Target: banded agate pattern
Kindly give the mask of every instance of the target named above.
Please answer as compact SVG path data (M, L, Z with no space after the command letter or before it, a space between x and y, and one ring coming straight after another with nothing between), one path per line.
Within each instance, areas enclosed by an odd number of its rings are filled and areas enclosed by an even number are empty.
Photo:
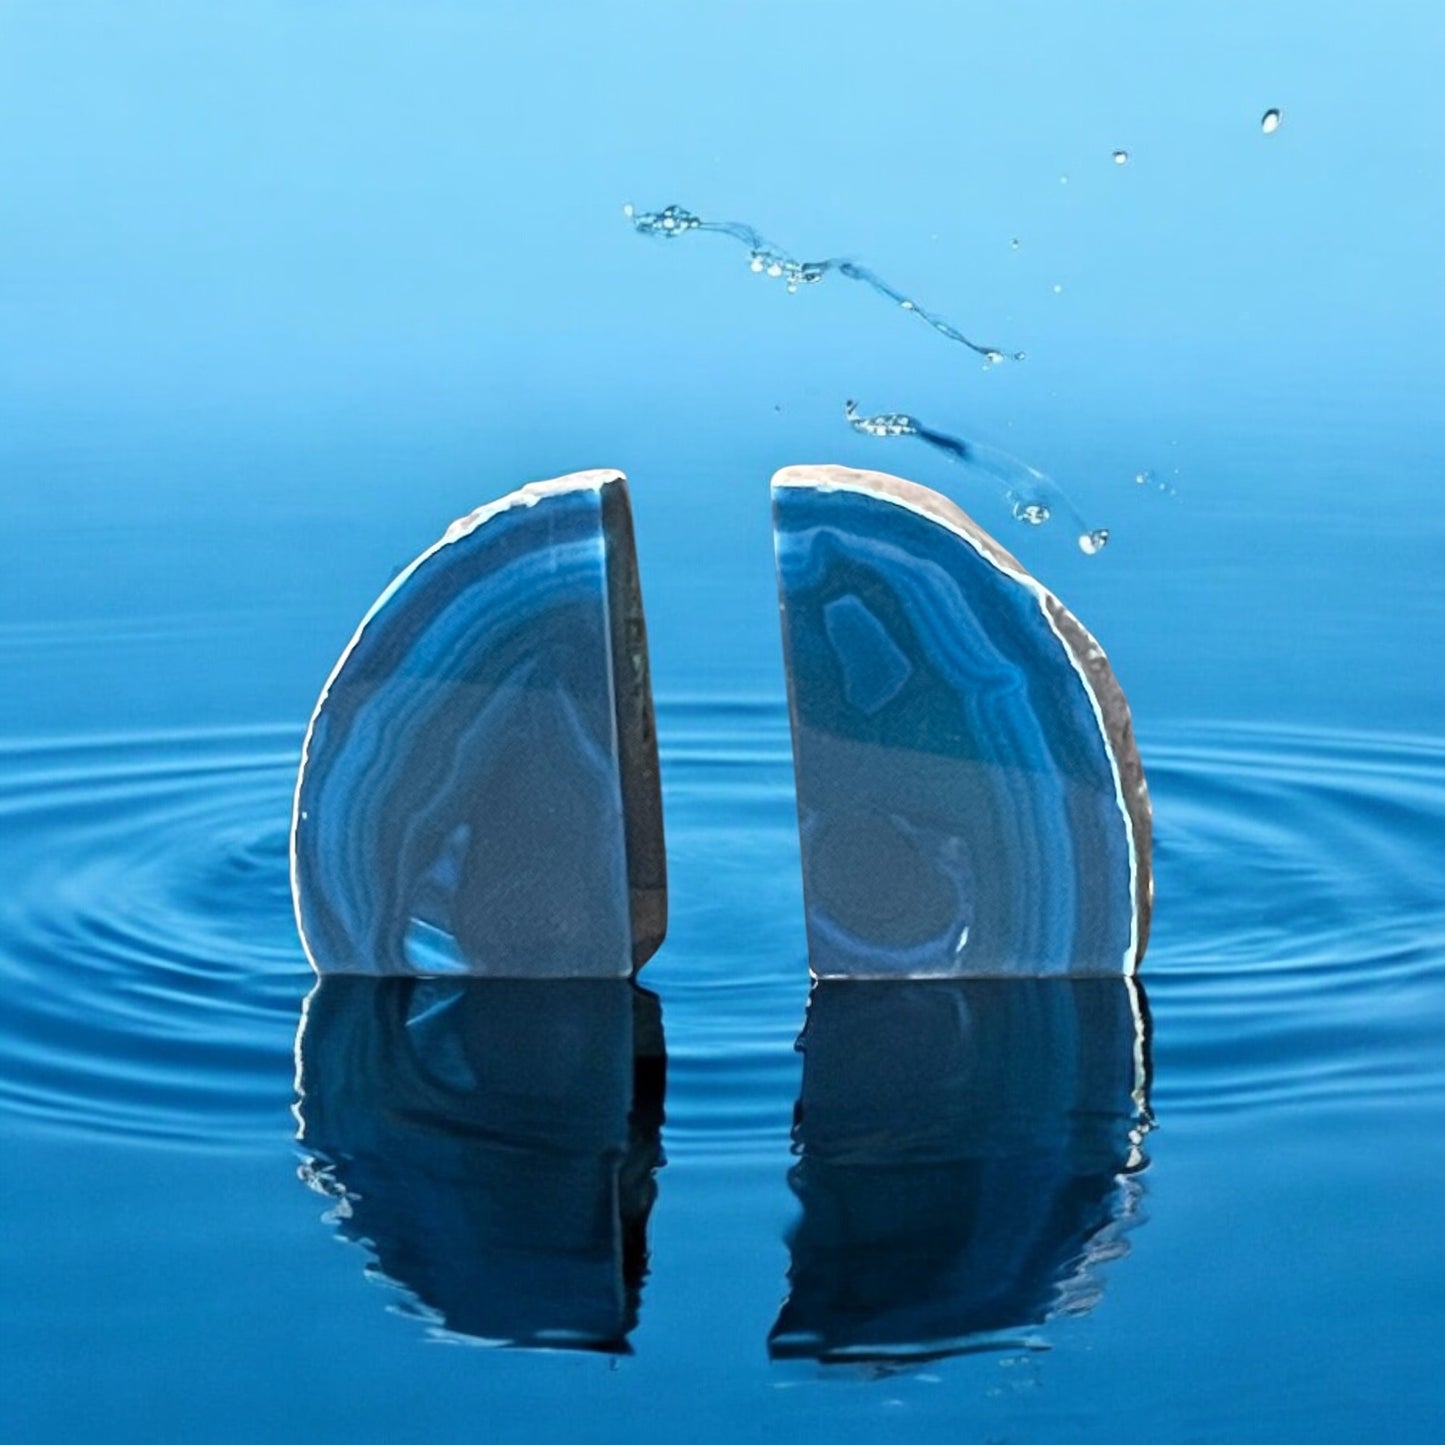
M1126 703L1099 645L1053 596L956 506L925 488L881 474L830 467L793 467L773 481L775 537L792 726L810 961L817 977L967 977L1132 974L1145 948L1150 903L1149 805Z
M366 615L323 691L307 732L293 815L291 883L302 941L317 973L463 974L505 977L627 977L656 949L665 928L665 874L655 733L627 490L620 473L590 472L529 486L462 519L396 578Z

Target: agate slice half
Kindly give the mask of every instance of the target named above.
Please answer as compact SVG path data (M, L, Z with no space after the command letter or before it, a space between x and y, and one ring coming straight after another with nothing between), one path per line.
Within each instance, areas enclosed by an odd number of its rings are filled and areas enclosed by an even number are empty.
M810 465L785 469L773 478L775 538L789 691L811 970L818 977L968 977L1132 974L1145 950L1151 901L1150 808L1127 705L1100 646L1062 604L957 506L930 490L884 474Z
M291 851L293 897L303 945L316 972L386 975L460 974L508 977L627 977L656 950L666 927L666 891L658 762L643 618L626 484L619 473L596 471L530 485L459 520L393 581L364 618L323 690L307 732L294 806Z

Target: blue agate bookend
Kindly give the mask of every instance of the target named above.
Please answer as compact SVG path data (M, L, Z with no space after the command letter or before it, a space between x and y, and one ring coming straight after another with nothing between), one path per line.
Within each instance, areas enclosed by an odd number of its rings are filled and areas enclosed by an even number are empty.
M666 928L666 881L658 760L642 607L626 482L619 473L594 471L529 485L464 517L396 577L365 616L325 685L308 727L295 797L291 843L292 896L304 950L317 973L627 978L656 951Z
M1123 1236L1136 1221L1149 1079L1147 1012L1141 984L1131 978L820 981L813 989L802 1037L803 1075L793 1139L800 1156L789 1177L803 1212L790 1237L789 1293L769 1340L771 1356L835 1362L923 1359L978 1349L1028 1347L1036 1327L1055 1315L1085 1313L1100 1296L1100 1265L1127 1250Z
M1146 946L1152 894L1149 802L1126 701L1100 646L1051 593L953 503L926 488L884 474L827 466L785 468L773 478L775 541L793 741L810 967L818 979L1131 975Z
M665 1059L661 1015L656 995L619 979L427 979L338 977L321 978L307 1001L297 1042L299 1135L305 1181L332 1200L328 1221L374 1258L368 1272L397 1289L401 1307L447 1338L521 1347L627 1353L648 1265L647 1230L661 1159Z

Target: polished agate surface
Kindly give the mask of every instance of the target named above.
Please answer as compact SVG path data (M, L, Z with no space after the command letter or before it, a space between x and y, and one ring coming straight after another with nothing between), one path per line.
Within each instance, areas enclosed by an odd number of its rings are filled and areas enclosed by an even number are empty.
M826 1360L922 1358L981 1346L1028 1342L1029 1331L1057 1312L1080 1313L1094 1305L1105 1282L1100 1265L1124 1251L1123 1236L1136 1217L1143 1139L1148 1127L1148 1042L1141 984L1120 978L823 981L814 987L799 1047L805 1061L794 1135L800 1157L789 1178L803 1212L790 1237L789 1293L769 1340L772 1355Z
M298 925L308 957L318 973L461 974L506 977L626 977L653 952L664 932L666 900L656 742L626 483L617 473L591 472L529 486L458 521L389 586L362 622L324 689L307 732L292 821L292 885Z
M307 1002L297 1043L299 1139L306 1182L335 1201L329 1221L374 1258L370 1270L395 1287L406 1308L449 1336L520 1346L623 1352L636 1319L647 1260L647 1221L656 1195L665 1066L657 997L625 980L436 979L332 977L319 980Z
M817 977L963 977L1130 974L1144 952L1150 903L1149 806L1126 703L1099 645L1051 594L953 504L929 490L882 474L797 466L773 478L775 537L792 726L810 963Z

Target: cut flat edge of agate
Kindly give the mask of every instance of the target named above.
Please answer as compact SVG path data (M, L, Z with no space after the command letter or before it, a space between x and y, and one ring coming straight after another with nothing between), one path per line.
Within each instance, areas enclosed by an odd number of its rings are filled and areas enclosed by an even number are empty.
M1152 812L1128 703L1100 644L1076 617L1005 548L953 501L929 488L893 475L832 464L797 464L780 469L771 480L773 494L786 489L851 492L889 503L918 515L957 536L986 561L1033 595L1051 631L1057 636L1090 701L1113 776L1116 798L1129 842L1132 936L1122 972L1132 976L1144 956L1150 929L1153 898L1152 853Z
M601 485L603 534L605 543L614 710L618 737L624 831L632 931L634 972L647 962L662 944L667 928L667 880L659 756L645 623L628 490L622 474L605 475Z
M507 512L535 506L553 496L588 491L598 493L604 544L612 691L621 769L622 801L634 973L652 957L666 936L667 891L659 760L644 619L626 475L615 469L591 469L525 484L453 521L439 538L400 570L366 611L328 675L307 723L293 796L288 855L293 911L302 948L313 971L323 977L332 972L319 967L306 933L299 877L297 843L303 788L317 724L333 688L373 618L429 559Z

